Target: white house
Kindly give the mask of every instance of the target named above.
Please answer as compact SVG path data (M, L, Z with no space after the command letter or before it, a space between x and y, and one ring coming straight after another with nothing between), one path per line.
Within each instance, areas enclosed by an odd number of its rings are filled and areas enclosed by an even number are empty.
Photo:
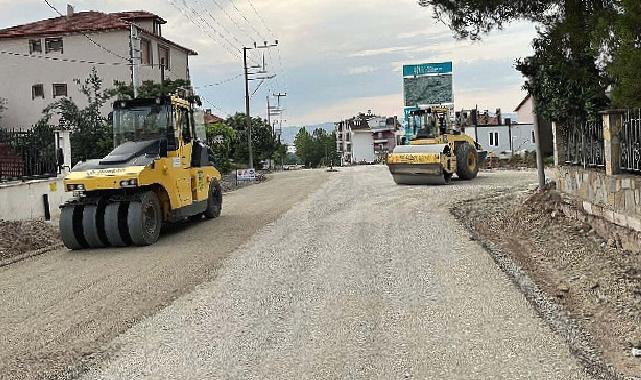
M499 157L509 157L511 154L526 151L532 152L536 150L536 142L534 128L534 115L533 111L534 107L533 100L528 94L514 110L517 114L518 124L511 121L507 124L508 119L503 119L500 114L494 117L485 118L483 121L479 116L479 126L467 125L463 127L463 132L469 135L474 139L485 149ZM544 155L548 156L552 154L552 142L551 123L539 116L538 121L540 129L541 146Z
M72 7L68 7L67 15L16 26L0 30L0 97L7 99L7 109L2 115L2 125L6 128L29 127L42 117L42 109L57 99L68 96L81 106L86 99L79 91L78 81L87 78L92 68L96 68L104 87L111 87L114 81L132 82L133 61L139 69L138 84L148 79L159 83L163 74L166 79L189 79L189 56L197 54L193 51L162 37L162 26L167 22L155 14L144 11L121 12L108 14L94 11L75 13Z

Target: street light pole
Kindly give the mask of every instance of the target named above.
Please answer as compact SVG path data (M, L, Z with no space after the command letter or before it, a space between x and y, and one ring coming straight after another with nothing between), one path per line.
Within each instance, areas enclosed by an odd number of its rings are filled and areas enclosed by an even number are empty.
M245 78L245 92L246 114L246 130L248 141L249 167L250 169L254 168L253 161L252 133L251 129L252 129L251 123L250 110L249 82L249 72L247 64L247 47L243 47L244 70Z

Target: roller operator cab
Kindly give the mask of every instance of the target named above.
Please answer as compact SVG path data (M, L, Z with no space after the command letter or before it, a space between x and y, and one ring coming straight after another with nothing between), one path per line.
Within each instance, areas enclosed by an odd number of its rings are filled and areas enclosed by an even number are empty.
M198 136L192 105L178 96L154 98L142 98L114 103L112 117L115 149L105 158L83 162L76 165L64 179L65 190L73 193L73 197L61 206L60 230L65 246L71 249L151 245L158 240L162 225L189 218L193 219L214 218L220 215L222 208L221 174L210 161L204 136Z
M449 109L444 107L428 108L410 112L409 124L416 137L407 145L398 145L388 157L386 161L394 180L398 184L418 185L423 184L449 184L454 174L464 180L470 180L478 176L479 166L486 158L487 152L469 136L461 133L453 127Z

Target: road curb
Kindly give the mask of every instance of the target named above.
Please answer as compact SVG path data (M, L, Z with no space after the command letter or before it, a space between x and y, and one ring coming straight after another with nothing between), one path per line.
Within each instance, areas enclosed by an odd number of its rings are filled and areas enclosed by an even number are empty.
M37 250L29 251L25 253L2 260L0 260L0 267L3 267L20 262L28 258L38 256L51 251L62 248L65 246L61 243L45 247Z

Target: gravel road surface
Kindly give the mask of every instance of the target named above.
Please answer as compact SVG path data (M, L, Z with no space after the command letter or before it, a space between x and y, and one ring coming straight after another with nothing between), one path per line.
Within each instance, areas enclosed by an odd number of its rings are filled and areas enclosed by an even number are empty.
M109 342L139 321L154 314L180 296L189 293L196 285L215 278L225 258L250 239L259 229L272 222L311 192L316 190L327 180L327 174L321 171L298 171L290 173L274 175L270 181L224 195L224 209L221 218L196 224L181 225L162 235L160 241L152 247L77 251L60 250L0 268L0 379L54 379L72 377L85 366L91 365L111 350Z
M480 196L487 191L535 182L534 172L510 172L484 173L476 181L441 187L395 186L385 167L358 167L332 174L327 183L253 236L250 241L227 258L214 279L203 284L152 317L140 322L112 343L119 348L110 358L86 374L84 379L339 379L582 379L587 378L565 343L539 318L532 307L487 254L450 215L447 207L457 200ZM215 245L205 243L203 249L215 249ZM203 227L197 232L205 234L210 227Z

